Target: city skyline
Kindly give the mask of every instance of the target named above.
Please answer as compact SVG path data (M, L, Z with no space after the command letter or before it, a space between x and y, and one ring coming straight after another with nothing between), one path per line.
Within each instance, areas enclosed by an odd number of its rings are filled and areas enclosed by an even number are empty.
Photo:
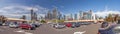
M45 16L45 13L49 12L47 11L52 11L55 6L57 8L60 13L61 11L61 13L66 15L67 14L72 14L70 13L75 14L76 14L80 11L82 11L86 12L90 10L92 10L94 14L96 14L100 16L104 17L110 13L120 14L120 8L119 10L120 6L119 8L120 4L119 5L120 1L119 3L120 0L0 0L0 5L1 3L0 8L0 12L1 14L0 15L4 15L8 17L16 17L14 18L18 17L17 18L23 15L25 15L29 17L30 15L29 16L30 12L30 8L31 10L33 7L34 11L36 11L37 14L41 16Z

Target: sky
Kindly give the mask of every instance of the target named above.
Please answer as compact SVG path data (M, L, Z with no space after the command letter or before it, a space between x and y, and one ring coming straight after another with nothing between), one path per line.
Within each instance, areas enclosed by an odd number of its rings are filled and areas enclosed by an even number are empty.
M80 11L86 11L84 12L91 10L92 10L94 14L104 17L110 13L120 14L120 0L0 0L0 15L6 15L4 16L15 18L19 18L23 15L30 16L30 9L33 8L35 12L38 12L36 13L40 16L44 16L46 12L51 11L55 8L53 7L56 7L58 11L62 13L63 14L71 14L69 13L75 14L79 12Z

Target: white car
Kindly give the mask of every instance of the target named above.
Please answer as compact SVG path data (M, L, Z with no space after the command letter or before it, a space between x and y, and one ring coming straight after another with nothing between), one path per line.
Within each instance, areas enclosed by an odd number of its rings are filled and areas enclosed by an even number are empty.
M66 27L65 24L59 23L57 24L53 24L53 27L57 29L61 29Z
M116 24L118 25L115 25L111 28L113 28L113 32L116 34L120 34L120 24Z
M19 24L10 23L9 26L10 27L14 28L18 28L19 26Z

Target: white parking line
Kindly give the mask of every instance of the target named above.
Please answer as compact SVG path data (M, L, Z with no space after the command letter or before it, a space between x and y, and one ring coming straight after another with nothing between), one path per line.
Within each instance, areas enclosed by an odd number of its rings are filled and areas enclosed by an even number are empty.
M2 29L0 29L0 31L5 31Z
M87 31L82 31L84 32L74 32L74 34L82 34L86 32Z
M25 34L32 34L34 33L25 32Z
M18 31L14 31L16 32L20 32L21 33L26 32L24 30L20 30Z
M4 27L2 28L6 28L8 27Z
M15 32L27 34L34 34L32 33L23 31L25 30L20 30L18 31L13 31Z

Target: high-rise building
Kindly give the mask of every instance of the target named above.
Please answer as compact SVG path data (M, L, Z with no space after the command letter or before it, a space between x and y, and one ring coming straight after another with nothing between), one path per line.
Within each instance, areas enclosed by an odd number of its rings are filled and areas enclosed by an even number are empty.
M92 10L90 10L87 15L87 19L90 19L91 21L92 17Z
M78 20L84 19L83 18L83 11L80 11L78 14Z
M66 15L66 19L64 20L69 20L70 16L68 15Z
M35 20L37 20L37 16L36 11L35 13L33 9L29 10L31 11L31 20L37 21Z
M62 15L59 11L58 13L57 17L58 15L57 19L61 20L62 19Z
M68 14L67 16L66 14L66 20L73 20L73 15L72 14Z
M57 12L57 8L55 8L50 12L49 10L48 12L45 16L45 19L51 20L56 19L61 20L62 19L62 15L58 10Z
M34 13L34 20L38 20L37 17L37 15L35 11Z
M54 19L57 19L57 14L58 16L57 9L58 8L54 8L52 12L53 17L52 15L53 20Z
M63 20L66 20L66 15L63 15Z
M33 10L34 9L29 10L31 11L31 20L33 20L34 19Z
M51 20L52 18L52 14L49 10L45 17L46 19Z
M87 19L91 20L92 18L92 14L93 16L92 11L93 10L91 10L87 12L79 11L79 12L77 16L78 21L79 20L83 20Z
M77 20L78 19L77 14L74 14L74 20Z

